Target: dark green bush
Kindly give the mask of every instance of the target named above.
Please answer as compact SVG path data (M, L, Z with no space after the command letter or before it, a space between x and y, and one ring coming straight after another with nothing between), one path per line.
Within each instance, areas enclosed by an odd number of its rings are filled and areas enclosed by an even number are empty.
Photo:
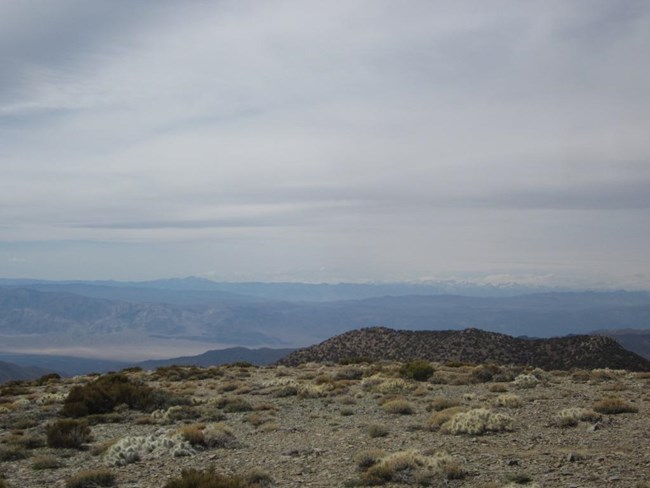
M501 369L498 365L490 364L483 364L485 365L480 365L473 369L470 375L471 378L474 382L481 383L492 381L495 375L501 374Z
M404 364L400 369L400 373L403 377L411 379L418 381L426 381L433 375L434 369L430 362L425 360L415 360Z
M146 385L134 383L124 374L113 373L101 377L86 385L73 387L66 398L61 414L68 417L83 417L89 415L111 413L116 406L124 404L133 409L146 411L150 411L167 406L170 400L164 393L157 391Z
M58 382L61 378L60 374L54 373L50 373L45 375L44 375L37 379L33 381L33 384L40 386L53 382Z
M91 431L86 421L82 420L67 419L63 419L48 425L46 430L47 438L47 446L55 448L79 448L85 443L91 441Z

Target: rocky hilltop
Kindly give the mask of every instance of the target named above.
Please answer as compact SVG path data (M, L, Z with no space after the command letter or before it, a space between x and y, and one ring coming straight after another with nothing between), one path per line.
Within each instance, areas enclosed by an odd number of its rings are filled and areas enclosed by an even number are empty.
M279 364L292 365L308 362L344 361L357 359L406 361L420 359L440 362L457 361L476 364L491 362L501 364L519 364L548 369L565 370L573 368L593 369L598 368L626 369L632 371L650 371L650 361L626 349L609 337L581 335L546 339L523 339L472 328L459 331L419 331L395 330L383 327L375 327L351 331L331 338L319 344L298 350L281 360Z

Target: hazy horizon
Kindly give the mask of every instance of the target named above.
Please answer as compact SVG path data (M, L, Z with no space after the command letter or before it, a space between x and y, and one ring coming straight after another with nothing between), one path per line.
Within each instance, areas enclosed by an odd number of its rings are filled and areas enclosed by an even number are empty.
M0 276L15 278L137 281L191 275L219 281L372 282L451 280L577 288L650 289L650 66L646 61L650 40L650 3L633 1L461 2L416 0L408 3L368 0L329 3L291 0L272 1L177 2L53 0L46 2L0 0Z

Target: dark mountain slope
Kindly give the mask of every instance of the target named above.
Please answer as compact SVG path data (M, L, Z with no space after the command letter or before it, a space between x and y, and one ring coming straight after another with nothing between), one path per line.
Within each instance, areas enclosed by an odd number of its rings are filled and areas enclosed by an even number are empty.
M467 329L460 331L406 331L378 327L351 331L332 338L317 345L297 350L278 363L289 365L295 365L305 362L339 361L348 359L365 357L374 360L382 359L404 361L416 359L425 359L433 361L461 361L471 363L495 362L501 364L523 364L546 369L601 368L627 369L637 371L650 371L650 361L624 349L613 339L600 336L576 336L546 339L525 340L502 334L482 331L477 329Z
M29 380L38 378L52 371L34 367L24 367L16 364L0 361L0 384L12 380Z
M241 347L235 347L217 350L211 350L199 355L157 360L149 360L136 364L144 369L154 369L161 366L178 365L190 365L206 367L237 362L247 362L257 365L266 365L271 364L286 356L296 349L280 349L266 348L252 349Z
M622 329L620 330L602 330L593 332L594 335L601 335L613 338L626 349L642 356L649 360L650 360L650 329Z

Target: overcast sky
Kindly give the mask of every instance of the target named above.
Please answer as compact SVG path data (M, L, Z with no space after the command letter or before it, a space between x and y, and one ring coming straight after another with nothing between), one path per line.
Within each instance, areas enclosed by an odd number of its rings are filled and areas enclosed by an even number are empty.
M0 276L63 279L141 279L194 275L220 280L389 281L448 278L650 288L650 1L538 1L384 1L380 0L276 1L0 0Z

